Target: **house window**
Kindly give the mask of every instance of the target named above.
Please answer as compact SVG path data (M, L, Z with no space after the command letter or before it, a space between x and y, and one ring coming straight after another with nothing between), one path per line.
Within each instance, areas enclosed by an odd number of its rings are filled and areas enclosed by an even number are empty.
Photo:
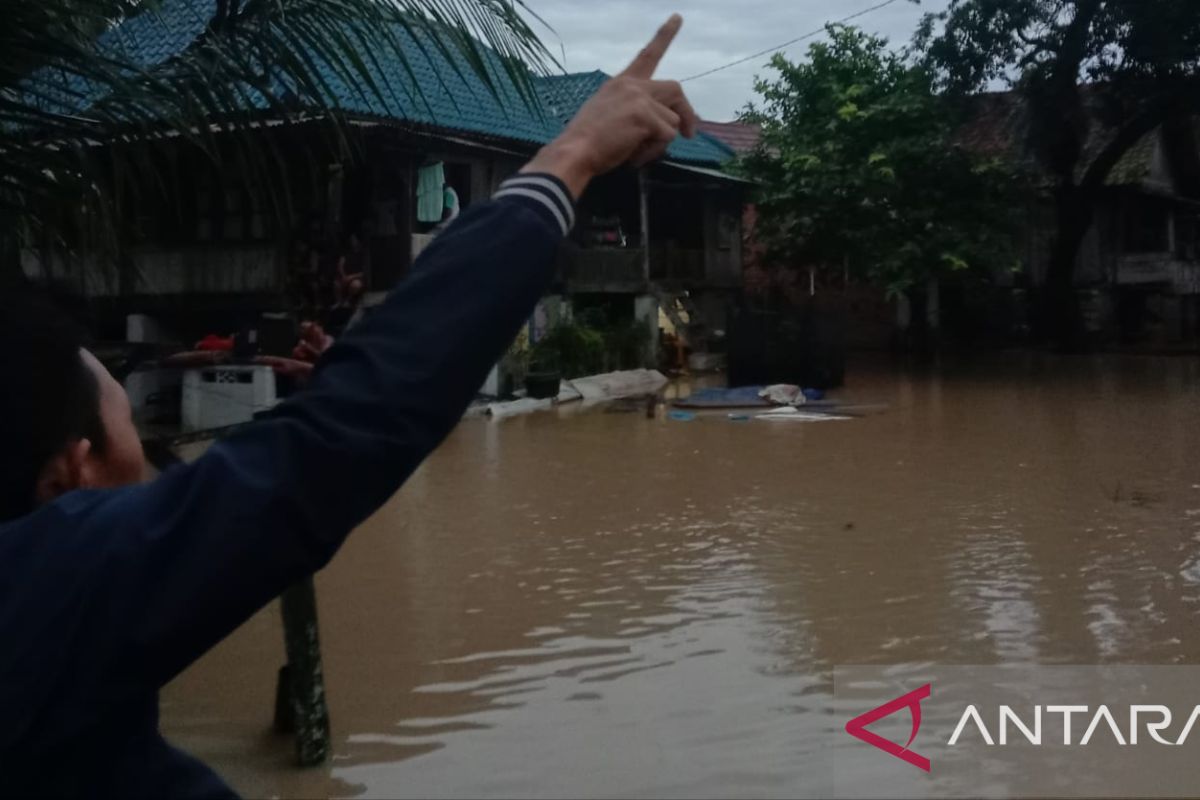
M1125 214L1125 244L1124 251L1128 254L1168 253L1171 249L1171 221L1172 209L1168 202L1156 198L1140 197L1131 201Z

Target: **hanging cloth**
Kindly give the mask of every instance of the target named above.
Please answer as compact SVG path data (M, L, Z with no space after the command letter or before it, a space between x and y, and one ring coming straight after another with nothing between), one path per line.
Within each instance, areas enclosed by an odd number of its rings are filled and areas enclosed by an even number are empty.
M420 223L436 223L441 221L444 208L444 171L442 162L438 162L429 166L419 168L417 176L417 218Z

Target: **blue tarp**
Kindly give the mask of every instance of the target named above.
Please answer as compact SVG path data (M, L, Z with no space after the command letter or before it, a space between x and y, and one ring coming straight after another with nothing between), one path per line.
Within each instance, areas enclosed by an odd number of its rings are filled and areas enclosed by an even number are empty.
M675 402L675 406L687 408L725 408L768 407L772 404L758 396L764 387L760 386L744 386L729 388L715 387L696 390L689 397L681 399Z
M729 388L715 387L696 390L688 397L676 400L673 405L679 408L707 409L772 407L775 405L758 395L767 387L761 386L743 386ZM809 404L818 403L822 405L830 405L819 402L825 399L825 392L815 389L803 389L803 393Z

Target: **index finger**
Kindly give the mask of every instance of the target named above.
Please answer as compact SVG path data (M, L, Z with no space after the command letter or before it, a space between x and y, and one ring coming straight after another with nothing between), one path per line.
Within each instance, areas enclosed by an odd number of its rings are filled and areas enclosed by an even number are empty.
M621 74L630 77L647 80L652 77L660 62L682 25L682 17L678 14L673 14L660 28L652 39L638 54L630 64Z

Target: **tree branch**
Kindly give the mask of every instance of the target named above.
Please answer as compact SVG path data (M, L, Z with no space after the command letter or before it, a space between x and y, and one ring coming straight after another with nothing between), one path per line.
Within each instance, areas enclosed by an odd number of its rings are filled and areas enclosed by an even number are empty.
M1075 4L1076 12L1074 17L1063 33L1062 47L1058 52L1060 59L1060 71L1063 76L1069 74L1072 81L1077 80L1079 72L1086 55L1088 35L1092 25L1103 4L1103 0L1080 0Z
M1017 30L1017 37L1027 46L1054 53L1058 53L1058 45L1049 38L1045 36L1035 37L1028 34L1023 30Z

